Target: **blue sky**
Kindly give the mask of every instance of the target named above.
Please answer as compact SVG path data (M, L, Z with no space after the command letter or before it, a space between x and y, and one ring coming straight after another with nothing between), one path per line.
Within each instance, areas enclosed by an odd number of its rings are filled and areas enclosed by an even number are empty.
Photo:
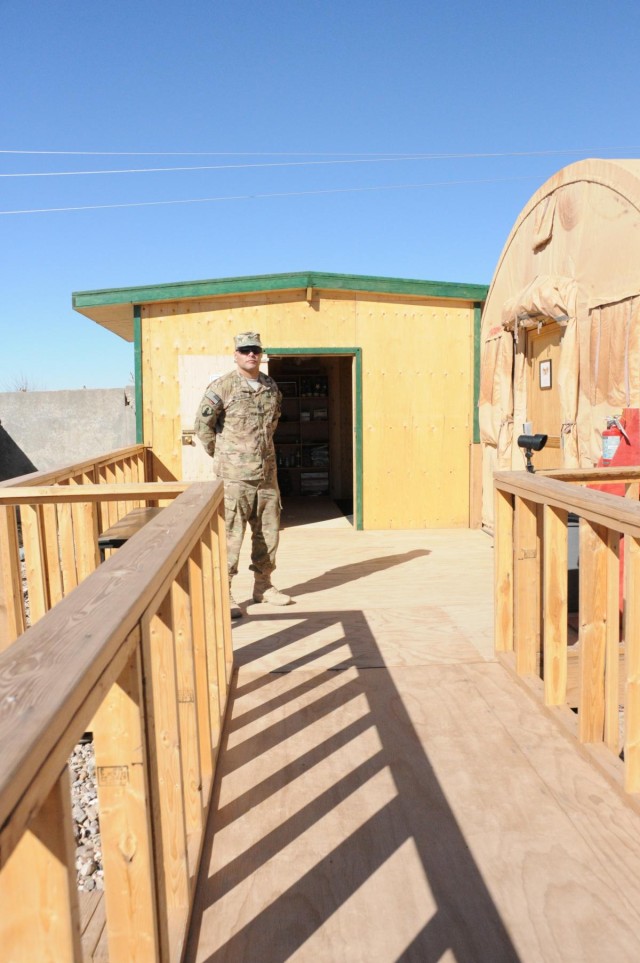
M0 0L0 245L0 390L109 387L127 384L133 370L133 347L71 310L71 291L244 275L311 270L488 284L511 226L531 194L557 169L586 156L640 157L638 44L640 13L638 0L503 2L389 0L297 1L114 0L105 5ZM175 167L218 169L149 171ZM13 214L55 208L85 209ZM139 173L69 173L134 170Z

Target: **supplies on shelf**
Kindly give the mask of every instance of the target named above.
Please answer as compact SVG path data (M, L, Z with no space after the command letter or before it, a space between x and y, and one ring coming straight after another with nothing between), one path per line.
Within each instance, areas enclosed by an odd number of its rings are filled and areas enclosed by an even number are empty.
M328 393L328 376L317 375L315 376L301 377L300 382L300 397L327 397Z
M301 495L319 495L328 494L329 490L329 479L328 472L317 472L301 472Z

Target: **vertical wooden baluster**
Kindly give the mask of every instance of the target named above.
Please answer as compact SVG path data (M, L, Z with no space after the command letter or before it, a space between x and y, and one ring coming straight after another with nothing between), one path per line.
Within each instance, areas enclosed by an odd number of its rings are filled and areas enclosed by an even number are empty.
M107 509L107 517L105 529L116 523L119 517L119 506L117 501L109 499L105 504ZM116 484L116 473L113 464L104 465L105 479L105 483L110 486Z
M213 757L217 741L217 731L215 737L211 720L207 652L207 631L204 602L202 559L202 547L199 541L192 551L188 564L194 655L194 666L200 752L200 768L202 783L202 794L203 804L206 810L211 790L213 769Z
M567 687L568 568L568 512L544 505L544 516L543 615L544 691L546 705L562 705L566 703Z
M98 787L100 828L105 878L109 963L128 963L131 959L158 963L160 959L157 930L155 881L153 869L150 803L147 778L148 772L143 725L142 678L140 651L137 646L117 682L112 686L93 720L94 745ZM134 633L139 644L140 627Z
M538 660L540 652L540 575L539 542L536 504L516 495L515 502L514 539L514 642L516 657L516 671L521 675L535 675L538 671Z
M625 787L627 792L634 793L640 792L640 540L625 534L625 578L626 582L624 630L626 675L625 728L624 758L625 762Z
M187 834L190 877L194 881L203 826L202 782L200 768L200 753L195 680L192 626L188 570L186 564L178 573L172 585L173 632L175 643L176 665L184 798L185 822Z
M48 609L48 600L45 570L43 541L41 525L41 514L38 505L22 505L20 511L23 544L25 559L26 578L28 591L30 624L32 625L42 617Z
M495 515L494 520L495 530L494 547L495 615L494 624L496 652L514 651L514 618L513 571L514 567L513 536L513 496L495 489Z
M88 501L75 503L72 506L74 545L78 582L80 582L94 571L100 563L98 544L98 528L97 511L95 502ZM84 474L70 481L71 485L91 484L89 475Z
M212 552L214 571L214 583L216 590L216 602L222 612L223 620L224 671L220 673L220 686L225 680L225 705L233 667L233 653L230 612L230 593L229 588L224 505L222 501L212 520Z
M49 596L49 604L51 608L64 597L62 574L60 561L58 527L57 508L56 504L43 504L41 508L42 516L42 529L44 536L44 550Z
M80 922L75 867L75 845L71 812L71 791L68 771L66 766L40 809L34 816L30 825L0 873L0 952L3 960L20 963L83 963L80 939Z
M604 736L604 678L606 645L609 562L607 536L607 529L581 518L580 525L579 584L580 600L579 684L578 703L578 733L580 741L589 743L602 741Z
M224 632L221 605L216 604L214 584L214 573L212 553L212 539L211 530L208 525L204 533L202 541L202 570L207 653L208 686L211 721L211 741L214 760L218 751L220 739L221 721L224 709L226 688L223 657L220 661L217 654L224 651ZM223 674L220 678L220 665L222 665Z
M115 474L115 480L116 484L121 485L124 483L125 479L124 468L122 460L118 460L114 466ZM127 500L122 499L117 502L117 506L118 518L120 518L127 514L129 507Z
M2 506L0 510L0 651L9 646L26 628L17 528L16 511L14 506Z
M604 737L607 746L618 755L620 747L620 732L619 715L620 691L620 533L608 529L607 538L607 562L609 569L607 576L607 604L605 656L605 704Z
M78 578L76 566L75 547L73 527L72 505L68 502L64 502L64 496L61 494L61 501L58 506L58 526L59 530L62 585L64 596L68 595L78 584Z
M146 715L148 724L149 780L152 799L152 819L155 857L154 862L157 884L160 957L164 963L178 963L182 950L186 922L189 912L189 893L190 889L183 786L171 591L155 612L144 617L142 624L142 649Z

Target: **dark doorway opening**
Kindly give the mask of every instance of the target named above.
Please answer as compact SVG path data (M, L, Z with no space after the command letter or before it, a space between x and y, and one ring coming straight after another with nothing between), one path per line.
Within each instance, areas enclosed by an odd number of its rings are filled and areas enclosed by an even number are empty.
M269 373L277 382L283 395L281 420L276 431L275 441L278 478L284 509L301 499L302 507L317 499L329 499L344 515L352 516L354 508L354 477L353 360L352 356L288 354L283 356L269 355Z

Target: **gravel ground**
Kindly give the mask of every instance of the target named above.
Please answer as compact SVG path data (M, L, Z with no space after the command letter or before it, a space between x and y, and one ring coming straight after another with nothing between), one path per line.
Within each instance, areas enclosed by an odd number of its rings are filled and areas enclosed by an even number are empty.
M69 761L71 785L71 800L74 835L76 842L76 869L78 890L83 891L99 890L104 889L100 830L99 826L97 790L95 775L95 762L92 742L84 742L76 746ZM27 626L30 626L30 615L28 593L24 568L24 555L21 549L22 580Z
M98 805L93 746L89 741L76 746L70 760L71 780L72 785L71 796L73 824L76 843L76 865L78 889L82 891L100 890L104 888L100 830L98 815Z

